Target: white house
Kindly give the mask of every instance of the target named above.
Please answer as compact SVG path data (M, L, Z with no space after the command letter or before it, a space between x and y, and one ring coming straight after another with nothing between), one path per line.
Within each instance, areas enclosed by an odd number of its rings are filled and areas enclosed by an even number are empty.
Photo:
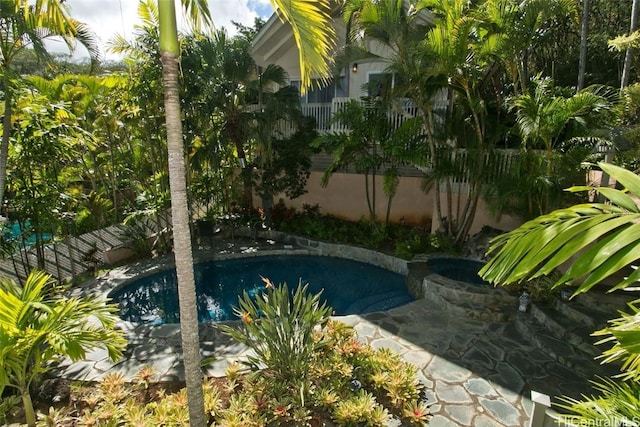
M338 125L330 123L333 113L351 99L360 99L366 96L375 96L384 84L394 85L394 76L386 72L388 65L384 60L352 62L340 72L340 77L323 86L315 85L300 97L303 115L316 118L316 127L319 132L338 130ZM299 208L304 204L318 204L323 212L347 219L358 220L368 215L362 176L346 172L333 174L326 188L321 185L321 177L328 163L328 157L317 156L307 186L308 193L295 200L288 200L284 195L276 197L284 199L287 205ZM270 64L278 64L288 73L290 84L300 87L299 53L290 25L274 14L257 34L252 44L252 55L258 66L265 67ZM434 202L432 193L425 193L422 189L423 173L408 164L401 172L403 176L392 206L392 221L399 221L437 228L440 224L432 224ZM503 217L500 222L486 213L482 203L477 212L477 218L471 232L477 231L485 224L510 230L518 223L515 219ZM330 11L331 23L336 31L338 48L345 45L347 29L338 5ZM390 113L390 118L397 122L416 115L416 109L409 100L399 100L399 108ZM368 49L381 57L385 57L385 50L374 42L365 40ZM381 197L376 211L378 218L384 218L386 207L385 197ZM376 184L377 194L383 195L381 177ZM436 101L446 108L446 97L443 92L442 100ZM426 11L424 15L425 24L431 19ZM460 204L464 202L464 196L458 199Z

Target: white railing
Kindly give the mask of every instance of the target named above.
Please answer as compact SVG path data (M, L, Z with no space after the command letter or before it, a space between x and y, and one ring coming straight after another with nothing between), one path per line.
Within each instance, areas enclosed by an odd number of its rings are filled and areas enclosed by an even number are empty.
M314 117L316 124L316 129L320 132L325 132L329 130L331 126L331 120L334 112L332 103L310 103L306 104L301 104L302 115L306 117Z
M417 117L419 113L418 109L411 100L404 98L399 98L393 102L387 114L389 122L396 128L409 119ZM332 115L337 113L343 111L347 104L354 101L361 105L364 105L364 100L360 98L338 97L333 99L331 106ZM334 132L343 132L348 131L348 127L338 122L332 122L330 129L317 128L320 132L328 130Z
M362 98L336 97L331 102L325 103L307 103L301 104L301 112L303 116L313 118L316 124L315 129L320 133L348 131L348 128L340 123L333 122L333 117L337 112L342 111L349 102L355 101L362 105L365 102ZM396 128L409 119L417 117L419 113L418 109L412 101L406 98L400 98L395 100L388 112L388 119ZM443 113L446 109L447 105L446 91L444 91L434 97L433 106L436 120L436 124L444 121L444 117ZM280 120L275 127L275 131L284 137L289 136L295 132L295 126L287 120ZM256 105L246 106L246 111L256 111L259 107Z

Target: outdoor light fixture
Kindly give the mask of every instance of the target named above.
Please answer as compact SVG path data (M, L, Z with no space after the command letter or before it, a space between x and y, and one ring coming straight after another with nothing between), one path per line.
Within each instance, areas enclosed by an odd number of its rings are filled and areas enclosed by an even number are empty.
M352 71L353 73L357 73L358 71L358 64L356 63L355 62L352 66Z

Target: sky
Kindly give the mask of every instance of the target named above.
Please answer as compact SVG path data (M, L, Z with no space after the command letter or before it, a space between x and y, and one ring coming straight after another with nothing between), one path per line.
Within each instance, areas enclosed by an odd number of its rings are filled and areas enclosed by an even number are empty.
M70 7L70 16L86 24L95 32L102 47L104 59L111 60L118 59L120 57L106 51L106 43L116 34L124 35L128 39L132 38L135 23L139 23L137 14L138 0L67 0L66 4ZM270 4L270 0L208 0L212 17L216 28L225 27L232 35L235 31L232 21L252 26L255 18L259 16L266 19L272 14L273 10ZM68 52L62 42L52 42L48 47L55 52ZM75 51L73 57L77 59L87 57L86 51L80 46ZM180 5L180 0L175 2Z

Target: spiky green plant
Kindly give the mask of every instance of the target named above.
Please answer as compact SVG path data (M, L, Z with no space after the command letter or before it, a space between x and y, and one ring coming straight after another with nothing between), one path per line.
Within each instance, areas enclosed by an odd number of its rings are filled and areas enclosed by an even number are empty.
M595 390L599 392L600 396L592 396L582 395L582 400L566 397L560 398L561 402L558 406L571 412L573 415L563 415L562 419L575 425L593 425L640 426L640 384L636 381L616 382L606 377L593 382Z
M268 279L264 279L268 288L253 300L245 293L240 299L240 306L234 309L242 321L239 327L221 326L222 330L251 348L256 353L244 363L249 369L249 375L232 378L236 382L229 407L221 411L222 417L215 421L225 425L237 425L243 421L246 425L257 420L268 420L272 425L289 426L307 426L330 418L340 425L361 425L382 426L392 417L417 425L425 425L428 415L428 409L418 418L414 415L408 417L402 410L407 406L422 407L418 400L422 386L416 379L417 369L391 351L383 349L376 350L357 339L354 328L329 318L332 308L320 303L320 294L306 296L306 287L299 286L291 295L286 286L275 288ZM386 384L376 384L372 377L385 379Z
M317 347L322 344L314 340L314 329L325 325L329 319L332 309L320 300L320 294L307 295L307 286L298 286L291 297L287 284L275 288L266 280L268 285L265 292L254 299L245 291L239 301L239 306L234 309L236 313L242 320L242 327L238 329L227 325L221 325L220 329L234 339L250 348L254 352L244 362L254 375L267 376L273 379L275 384L279 384L285 388L291 387L296 389L307 382L309 364Z

